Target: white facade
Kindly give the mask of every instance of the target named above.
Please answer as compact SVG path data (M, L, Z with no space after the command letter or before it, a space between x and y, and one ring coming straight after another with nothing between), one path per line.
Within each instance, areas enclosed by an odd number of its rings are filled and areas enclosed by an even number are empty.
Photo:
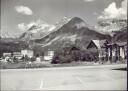
M44 56L44 60L52 60L52 59L54 55L54 51L49 51L45 53Z
M4 57L9 56L10 58L11 54L12 53L3 53L3 55Z
M113 49L112 52L112 56L116 56L116 49Z
M39 57L37 57L35 62L40 63L41 62L41 58Z
M33 58L34 52L31 50L21 50L21 54L25 56L26 55L31 58L32 56Z
M125 56L125 51L121 46L120 51L120 55L124 60Z

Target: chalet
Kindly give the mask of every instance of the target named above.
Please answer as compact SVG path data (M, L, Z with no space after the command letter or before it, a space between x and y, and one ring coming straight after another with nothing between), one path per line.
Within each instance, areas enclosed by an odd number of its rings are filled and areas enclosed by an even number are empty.
M108 51L108 57L107 55L108 59L109 60L116 61L120 61L122 58L122 60L126 59L127 55L127 43L125 42L117 42L115 43L110 43L106 45L107 53Z
M107 43L108 45L108 41L106 40L91 40L87 47L88 50L94 52L98 53L99 60L102 60L100 59L104 60L106 56L106 51L107 53L106 48Z
M105 60L106 61L115 62L122 59L125 59L127 55L127 51L126 53L127 49L127 43L125 42L121 42L117 43L119 42L112 43L108 43L108 41L104 40L91 40L88 46L87 45L87 49L91 51L96 52L99 54L99 60L101 61Z

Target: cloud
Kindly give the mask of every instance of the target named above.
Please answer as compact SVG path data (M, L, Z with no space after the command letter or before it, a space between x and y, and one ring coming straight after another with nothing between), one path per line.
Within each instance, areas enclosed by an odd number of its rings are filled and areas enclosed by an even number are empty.
M83 0L86 2L92 2L96 0L94 0Z
M119 8L118 9L115 2L112 2L111 5L110 3L108 7L104 9L105 10L101 13L103 14L99 16L98 19L127 19L127 0L123 0L121 3L121 7Z
M22 23L18 24L18 29L20 29L22 31L26 31L27 30L34 25L37 25L36 22L31 22L28 24Z
M20 23L22 24L18 24L18 28L22 31L25 31L27 27L26 27L24 23Z
M18 29L22 30L20 31L25 31L32 27L33 25L38 26L43 25L43 27L48 27L46 26L50 25L45 22L39 19L36 21L31 21L31 22L27 24L23 23L21 23L17 25Z
M15 9L17 12L25 15L32 15L33 14L32 10L28 7L24 6L16 6Z
M99 14L95 12L92 14L95 15L95 16Z

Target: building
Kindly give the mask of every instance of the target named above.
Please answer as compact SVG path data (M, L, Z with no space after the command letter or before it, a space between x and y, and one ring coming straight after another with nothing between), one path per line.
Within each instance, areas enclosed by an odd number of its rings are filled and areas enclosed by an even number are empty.
M49 50L45 52L44 53L44 59L45 61L49 61L53 59L54 53L54 51Z
M117 62L115 61L120 61L126 59L127 55L127 42L117 42L113 43L110 43L106 45L107 50L108 54L107 58L108 56L108 60L111 60Z
M91 40L87 47L88 50L93 52L98 53L99 60L105 60L106 54L107 56L106 46L108 43L108 41L106 40Z
M24 57L26 55L30 58L34 56L34 54L33 50L32 50L24 49L26 50L21 50L21 53Z
M3 57L8 57L6 56L11 57L12 55L12 53L3 53Z
M21 59L23 55L22 56L21 52L13 52L13 57L17 57L15 58Z
M126 42L122 42L108 43L108 41L104 40L91 40L88 46L87 45L87 49L91 51L99 53L98 54L99 60L102 61L107 61L114 62L118 61L123 60L126 58L127 54L127 43Z
M117 44L119 48L120 53L119 51L120 54L118 55L120 56L124 59L126 59L127 55L127 42L120 42L122 43L117 43Z

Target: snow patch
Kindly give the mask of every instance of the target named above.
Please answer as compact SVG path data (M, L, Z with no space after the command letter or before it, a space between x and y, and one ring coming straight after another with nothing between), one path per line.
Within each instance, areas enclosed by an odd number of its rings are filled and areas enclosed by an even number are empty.
M83 22L81 22L74 25L78 28L77 29L83 28L81 27L85 27L85 23Z

